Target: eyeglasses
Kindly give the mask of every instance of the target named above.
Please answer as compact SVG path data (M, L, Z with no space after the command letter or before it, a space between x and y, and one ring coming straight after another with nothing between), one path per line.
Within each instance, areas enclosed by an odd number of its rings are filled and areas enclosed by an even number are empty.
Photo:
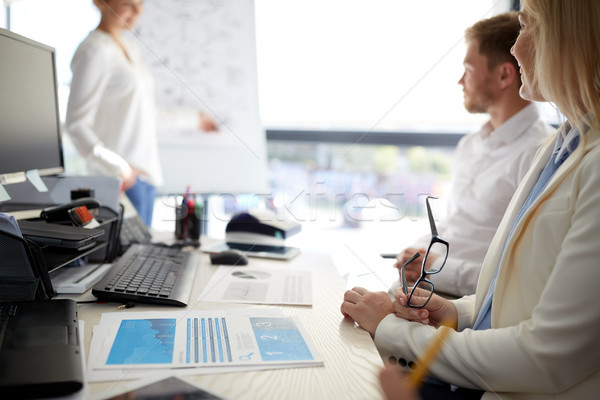
M437 199L437 197L429 196L426 199L427 210L431 231L432 237L422 262L420 276L413 286L409 294L407 281L405 275L405 267L421 255L418 252L414 255L406 262L402 266L401 270L402 288L404 293L408 295L407 306L413 308L424 308L433 295L434 289L434 284L426 277L440 272L445 264L448 256L449 248L449 243L439 238L438 234L429 203L429 199ZM443 262L438 267L432 266L427 269L427 261L429 254L434 254L439 257L444 256Z

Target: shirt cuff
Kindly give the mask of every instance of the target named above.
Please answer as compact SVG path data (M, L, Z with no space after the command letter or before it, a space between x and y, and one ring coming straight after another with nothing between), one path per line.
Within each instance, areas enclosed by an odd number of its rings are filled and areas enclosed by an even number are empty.
M118 154L108 149L101 144L96 144L93 149L92 156L90 161L94 166L105 174L110 176L111 175L121 176L123 174L127 175L131 173L132 169L128 162Z

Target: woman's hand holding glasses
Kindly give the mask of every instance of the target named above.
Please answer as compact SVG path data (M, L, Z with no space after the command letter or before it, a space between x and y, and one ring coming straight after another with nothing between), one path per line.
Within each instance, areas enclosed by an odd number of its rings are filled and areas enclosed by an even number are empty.
M426 199L427 212L431 230L431 240L427 249L407 249L398 256L396 266L400 271L400 280L403 286L395 291L395 300L393 304L394 311L397 316L409 320L419 322L437 327L443 322L452 321L453 326L457 324L457 311L453 304L434 293L434 285L428 276L437 274L441 271L448 257L449 247L448 242L438 237L438 233L429 202L433 197L429 195Z
M396 316L411 321L419 322L424 324L433 326L437 328L445 321L452 321L450 326L457 329L457 311L453 303L436 294L432 294L427 290L416 287L413 292L410 286L408 292L413 294L412 301L425 303L424 307L419 308L409 307L407 304L409 295L405 293L401 287L394 291L395 299L392 304Z

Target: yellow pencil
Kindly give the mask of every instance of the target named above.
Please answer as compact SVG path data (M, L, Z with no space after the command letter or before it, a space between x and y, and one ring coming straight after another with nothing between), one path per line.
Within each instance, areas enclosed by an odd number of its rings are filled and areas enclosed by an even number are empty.
M437 355L442 346L445 339L452 329L449 321L444 321L438 329L435 337L428 346L416 364L416 368L412 372L409 377L409 381L412 387L419 388L426 373L429 367Z

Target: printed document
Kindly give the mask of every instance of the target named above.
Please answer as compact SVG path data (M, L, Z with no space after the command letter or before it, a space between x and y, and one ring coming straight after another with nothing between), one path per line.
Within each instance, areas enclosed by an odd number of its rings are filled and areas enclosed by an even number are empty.
M296 318L282 316L253 314L249 316L225 310L158 313L154 312L124 313L111 313L117 315L105 320L106 336L95 345L101 345L91 367L97 370L110 369L151 369L205 367L217 367L224 372L230 372L227 367L265 367L279 368L323 365L322 359L306 332Z
M244 266L240 267L220 266L214 274L199 298L200 301L213 302L301 305L312 305L312 278L311 271L294 269L269 269Z

